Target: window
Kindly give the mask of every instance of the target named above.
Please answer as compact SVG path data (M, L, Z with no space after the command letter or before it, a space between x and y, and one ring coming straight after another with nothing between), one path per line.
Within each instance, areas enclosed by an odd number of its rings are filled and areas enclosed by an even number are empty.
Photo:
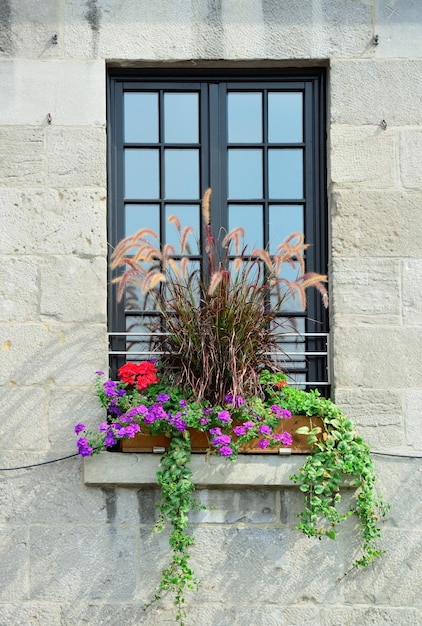
M139 71L134 72L112 72L109 76L109 164L110 200L109 241L112 247L122 238L144 227L153 229L164 243L173 243L174 234L166 219L176 213L184 225L192 225L199 240L201 236L201 198L206 188L212 187L212 226L214 233L225 232L236 226L244 226L247 242L253 246L267 247L270 251L291 232L302 231L310 246L306 252L306 270L325 273L327 265L327 234L325 192L324 72L320 70L301 72L263 71L230 73ZM302 310L295 300L289 310L277 313L292 321L299 333L283 337L280 349L289 353L288 359L279 356L297 384L328 384L327 355L328 320L318 293L309 290L307 310ZM124 302L118 303L112 285L109 296L109 317L112 372L128 358L148 358L150 347L148 335L154 312L143 306L135 290L128 291ZM190 262L200 266L201 258L193 255Z

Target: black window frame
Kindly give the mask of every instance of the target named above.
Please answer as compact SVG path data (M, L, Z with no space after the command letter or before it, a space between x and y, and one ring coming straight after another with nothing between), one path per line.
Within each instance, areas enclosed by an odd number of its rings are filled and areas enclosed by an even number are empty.
M227 228L227 214L226 161L227 147L225 125L220 121L226 119L226 94L228 90L274 89L289 90L302 90L304 95L304 137L301 145L304 149L304 198L299 201L305 205L305 241L311 244L306 253L306 270L326 273L328 265L328 225L326 187L326 143L325 68L298 69L212 70L163 69L147 68L133 70L110 69L107 76L108 189L108 240L111 251L124 236L123 209L125 201L123 191L123 93L127 90L131 91L155 89L180 91L183 86L188 89L198 89L201 99L200 142L207 144L203 152L200 167L200 188L201 194L210 186L213 191L213 218L218 220L213 227L216 233L222 227ZM307 381L315 381L329 389L328 355L318 359L317 353L328 349L320 335L328 334L329 326L328 315L316 290L309 290L306 317L306 352L315 355L307 362ZM111 271L109 277L108 312L109 333L125 333L126 325L123 304L117 302L116 286L112 284ZM125 339L116 335L111 337L111 358L110 363L111 375L115 375L118 367L127 359L121 354L125 349ZM165 198L161 196L159 201L164 206ZM221 214L215 213L219 206Z

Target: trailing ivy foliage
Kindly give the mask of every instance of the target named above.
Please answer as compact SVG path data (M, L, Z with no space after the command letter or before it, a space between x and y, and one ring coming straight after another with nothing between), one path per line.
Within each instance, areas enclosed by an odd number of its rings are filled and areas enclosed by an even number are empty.
M356 432L354 425L332 401L321 396L317 389L308 392L285 385L280 392L273 391L273 399L280 401L280 395L284 396L281 404L293 414L302 414L312 416L320 416L325 428L304 426L298 429L296 433L308 435L308 442L312 447L312 454L308 456L304 465L291 478L305 494L304 510L299 514L300 521L296 527L309 537L328 537L335 540L337 533L337 525L352 515L357 515L362 539L361 554L352 565L356 567L364 567L385 552L378 548L377 542L381 533L379 522L386 514L390 507L376 491L376 474L369 447ZM341 486L348 482L356 489L349 508L341 513L339 509L342 500ZM267 382L267 391L271 392L271 381L277 381L282 375L275 375L265 372L261 378Z

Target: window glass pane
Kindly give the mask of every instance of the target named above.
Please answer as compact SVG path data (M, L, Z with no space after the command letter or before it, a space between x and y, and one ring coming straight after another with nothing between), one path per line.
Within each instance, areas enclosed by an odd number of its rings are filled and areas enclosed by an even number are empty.
M165 152L165 197L175 199L195 199L199 198L199 154L198 150L186 149L187 150L177 149L167 149Z
M264 247L263 220L263 209L262 205L234 205L230 204L228 208L228 230L231 231L232 229L240 226L244 228L245 232L245 241L248 245L248 252L250 253L253 247Z
M268 142L288 143L303 142L303 105L302 101L303 97L301 92L272 92L268 94Z
M160 235L159 204L127 204L125 207L125 237L134 234L142 228L147 228L151 229L156 233L159 238ZM157 240L147 234L145 238L150 242L155 244Z
M198 93L164 93L164 141L168 143L198 143L198 138L199 119L198 112Z
M262 151L258 149L230 149L228 152L228 192L229 198L236 199L244 199L261 198L263 189L262 180L263 175L262 170Z
M158 150L152 149L125 149L124 154L124 165L125 169L124 184L124 193L126 198L132 198L159 199L159 154Z
M154 92L150 93L145 92L137 93L126 92L124 95L124 142L154 143L158 141L158 93Z
M147 353L142 355L132 355L127 357L127 360L134 361L140 361L145 360L154 355L149 353L155 353L157 349L156 346L156 339L151 333L160 331L160 317L149 315L145 317L139 316L126 316L126 331L134 334L126 337L126 350L132 353L137 352L142 352Z
M200 205L165 205L165 243L171 244L175 248L176 254L181 253L190 255L194 254L198 254L198 244L200 237ZM186 227L192 227L194 232L187 237L184 251L181 250L181 241L183 232ZM170 216L176 216L178 220L167 221Z
M302 149L271 149L268 153L268 178L269 198L292 199L301 199L303 196L303 162Z
M303 205L271 205L269 208L269 230L270 234L269 249L271 254L275 253L277 246L285 240L287 236L295 232L304 232L304 218Z
M228 143L262 143L262 93L233 93L228 94L227 106L228 108Z
M281 284L278 289L273 289L271 295L271 307L276 309L281 301L281 309L291 312L301 312L305 310L301 301L300 292L294 289L290 292L285 285ZM300 268L297 263L293 268L289 263L285 262L280 270L279 277L293 283L300 275Z

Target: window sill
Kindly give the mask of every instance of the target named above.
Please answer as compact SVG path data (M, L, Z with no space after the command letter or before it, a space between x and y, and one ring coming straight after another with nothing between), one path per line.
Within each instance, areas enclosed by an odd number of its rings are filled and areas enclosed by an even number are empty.
M294 486L289 476L296 472L306 459L305 455L284 456L252 455L239 456L236 462L232 462L214 457L210 457L206 462L205 455L197 454L192 456L191 468L193 473L193 481L198 488L211 487L263 487ZM160 454L129 454L104 452L83 460L83 481L87 485L157 486L156 472L159 468Z

